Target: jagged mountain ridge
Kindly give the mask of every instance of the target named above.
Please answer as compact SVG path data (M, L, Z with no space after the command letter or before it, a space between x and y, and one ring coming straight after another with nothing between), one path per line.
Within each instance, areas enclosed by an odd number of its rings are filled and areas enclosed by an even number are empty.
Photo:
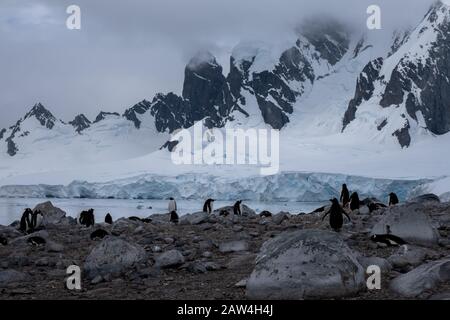
M201 52L192 58L185 68L182 94L168 93L158 93L151 101L143 100L125 111L122 115L101 111L93 122L80 114L67 124L57 119L40 103L35 105L27 115L10 128L0 130L0 142L6 146L5 150L12 157L22 150L21 139L35 133L23 123L35 118L40 129L53 130L62 135L89 135L90 130L114 131L118 126L123 129L120 134L130 134L136 130L148 130L154 134L169 134L181 128L188 128L198 121L203 120L206 127L219 128L238 119L254 117L261 118L262 122L275 129L282 129L292 121L295 111L302 106L301 100L307 97L315 83L338 71L335 66L342 65L344 56L355 59L374 46L362 37L360 41L354 42L345 27L336 23L322 22L303 29L294 43L275 58L262 46L246 43L238 45L231 54L229 73L224 76L222 67L210 52ZM349 102L346 112L342 112L342 132L358 131L366 123L377 134L395 137L402 147L408 147L413 139L413 133L426 131L439 135L450 131L450 109L448 105L448 52L449 48L448 23L448 6L438 1L430 10L416 29L396 33L389 51L385 51L382 57L369 61L355 81L356 87L354 98ZM365 118L360 115L365 108L372 108L372 114L378 112L377 106L381 109L380 115ZM418 56L424 52L428 54L428 58L417 64ZM251 110L249 98L256 101L257 110ZM437 38L429 43L422 40L433 36ZM417 46L421 49L420 53L413 51ZM326 116L326 114L317 114L317 118ZM434 73L435 67L442 71Z

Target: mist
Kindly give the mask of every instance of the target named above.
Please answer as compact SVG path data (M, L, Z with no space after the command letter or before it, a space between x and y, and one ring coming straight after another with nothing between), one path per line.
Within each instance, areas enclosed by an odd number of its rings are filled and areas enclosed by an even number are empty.
M380 5L382 12L382 30L373 31L389 39L395 29L417 24L434 0L333 0L215 0L151 0L147 1L75 0L68 1L34 0L21 1L3 0L0 4L0 38L2 43L0 53L0 128L10 126L36 103L41 102L57 116L66 121L71 120L76 114L85 113L91 120L100 110L121 112L143 99L151 100L156 92L181 92L184 67L194 53L200 50L209 50L214 54L227 72L231 50L241 41L258 40L281 46L293 41L297 27L309 17L318 15L331 17L346 23L354 30L366 29L367 7L373 4ZM67 30L66 25L66 8L73 4L81 7L81 30Z

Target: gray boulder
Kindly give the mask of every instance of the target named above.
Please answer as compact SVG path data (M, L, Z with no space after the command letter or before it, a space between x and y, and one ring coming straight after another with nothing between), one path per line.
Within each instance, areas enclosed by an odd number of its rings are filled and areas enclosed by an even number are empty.
M434 202L439 203L441 202L439 196L438 196L434 194L425 194L408 200L408 203L421 203Z
M139 222L124 218L121 218L114 222L111 232L114 235L119 235L125 233L133 233L136 228L140 226Z
M165 252L156 257L155 262L155 267L164 268L168 268L175 267L181 265L185 262L185 259L181 252L177 250L171 250L166 252Z
M402 238L406 241L410 243L426 245L434 245L438 243L438 235L429 217L425 214L423 205L416 203L410 203L404 205L392 207L386 210L381 219L376 223L371 232L373 234L385 234L388 225L393 234Z
M10 239L16 238L21 236L24 235L15 228L10 226L1 226L0 224L0 236L5 238Z
M53 224L57 224L62 222L66 216L66 212L54 206L53 205L50 201L48 201L37 205L34 209L35 210L40 210L43 214L43 222L42 220L43 225Z
M12 269L8 269L6 270L0 271L0 287L4 287L7 286L12 283L20 282L28 280L29 276L26 274Z
M387 273L391 271L392 267L391 263L387 260L383 258L377 257L368 257L360 256L362 257L358 257L358 261L366 271L369 266L370 266L374 265L380 267L380 268L383 273Z
M243 216L252 216L256 215L256 212L245 204L242 204L241 207L241 212ZM220 208L214 210L214 214L220 214L220 212L225 211L229 213L227 214L234 214L233 206L228 206Z
M205 212L196 212L198 213L189 214L185 215L180 218L180 224L187 224L196 225L208 222L211 215Z
M438 255L433 251L428 249L410 245L405 245L400 248L393 254L387 259L392 266L397 269L401 269L409 267L415 267L421 264L425 259L430 258L434 258Z
M84 266L84 270L87 276L91 280L98 276L111 276L119 275L137 263L146 259L146 251L140 246L131 244L119 238L107 236L98 245L94 247L86 259Z
M277 225L280 225L283 221L288 219L290 218L290 214L286 212L280 212L272 216L272 222Z
M337 298L355 294L365 286L365 271L357 259L357 254L346 245L342 237L333 232L309 229L283 233L276 237L264 243L256 260L256 265L247 283L247 297L251 299L302 299L325 298Z
M393 280L390 285L391 290L404 297L416 297L423 293L426 290L434 289L434 288L443 283L450 281L450 256L444 259L432 262L420 266L405 274L401 275Z

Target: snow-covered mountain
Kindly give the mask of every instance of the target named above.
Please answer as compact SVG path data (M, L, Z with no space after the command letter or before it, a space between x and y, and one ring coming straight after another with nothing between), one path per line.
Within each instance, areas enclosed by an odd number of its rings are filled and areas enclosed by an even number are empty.
M41 104L37 104L12 127L0 130L0 184L71 183L68 177L94 182L142 176L142 174L175 175L195 172L204 173L212 170L174 166L170 161L170 151L176 150L176 141L170 141L170 135L183 127L191 130L195 122L202 121L204 126L219 131L231 127L245 128L256 127L280 129L280 158L282 171L320 172L383 178L436 178L450 173L441 149L450 142L450 81L448 77L450 70L450 7L439 0L416 26L387 35L390 41L382 41L370 31L356 32L335 21L315 19L300 27L296 36L283 47L259 42L241 42L233 50L230 57L228 75L211 53L203 51L194 56L185 67L182 93L159 93L149 100L144 100L125 110L123 114L100 112L93 121L81 114L67 123L58 119ZM214 166L215 174L248 175L248 167L231 169Z

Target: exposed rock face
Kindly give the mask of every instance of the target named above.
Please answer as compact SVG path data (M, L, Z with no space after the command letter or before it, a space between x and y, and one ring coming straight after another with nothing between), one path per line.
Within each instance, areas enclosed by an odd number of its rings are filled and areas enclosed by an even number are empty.
M86 259L84 266L84 271L89 279L93 279L98 276L114 276L119 275L138 262L142 261L147 257L144 249L137 245L131 244L121 239L114 237L107 237L93 249Z
M436 230L434 229L429 217L424 212L425 210L423 205L411 203L400 206L392 207L386 210L380 221L374 226L371 232L373 234L385 234L388 226L393 234L400 237L410 243L429 245L433 245L438 243L438 236Z
M391 290L405 297L417 297L426 290L432 289L442 283L450 281L450 257L441 260L428 263L429 264L422 265L405 274L401 275L393 280L390 285Z
M37 119L41 125L51 130L54 126L56 121L57 121L50 111L49 111L40 103L38 103L32 108L30 112L29 112L25 115L24 120L33 117Z
M97 123L103 120L107 117L110 116L119 117L120 115L118 113L114 112L107 112L101 111L97 116L93 123Z
M75 117L73 121L69 122L75 129L76 133L80 133L84 130L90 127L91 123L91 122L84 114L80 114Z
M399 124L396 128L390 127L385 130L390 130L389 134L397 138L399 143L403 147L409 147L413 138L411 134L419 129L424 128L433 134L440 135L450 132L450 80L448 76L450 68L450 63L448 57L450 53L450 7L438 0L426 15L424 19L414 31L399 33L395 36L391 51L384 63L383 74L380 73L383 62L381 58L371 62L365 67L358 80L355 97L350 103L343 122L343 131L355 118L357 109L367 101L374 105L379 105L383 108L400 108L400 112L385 121ZM378 130L383 130L387 123Z
M336 233L317 230L303 230L287 233L283 233L275 238L264 243L256 260L256 266L247 283L247 297L251 299L297 299L341 297L356 293L364 286L365 280L364 271L357 259L357 255L352 251Z
M28 276L24 273L15 270L9 269L7 270L0 271L0 287L4 287L12 283L20 282L24 281L28 279Z
M137 129L139 129L141 125L141 120L139 119L139 115L143 115L145 113L150 109L151 105L150 101L144 100L130 108L125 111L123 115L127 120L132 121Z
M408 200L409 203L419 203L423 204L429 202L431 202L440 203L440 199L437 195L433 194L425 194Z

